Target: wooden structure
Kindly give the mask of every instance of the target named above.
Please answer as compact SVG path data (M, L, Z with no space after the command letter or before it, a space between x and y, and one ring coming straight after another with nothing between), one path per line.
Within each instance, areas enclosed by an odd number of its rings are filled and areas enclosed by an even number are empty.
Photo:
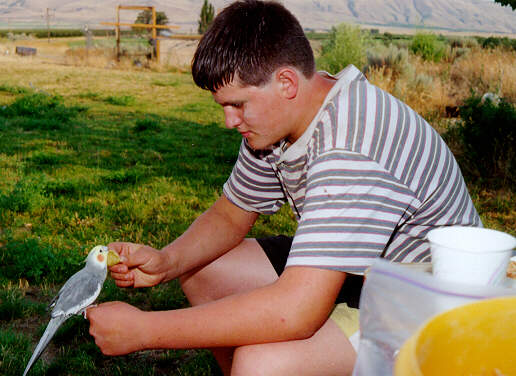
M100 24L110 26L115 26L116 34L116 56L118 61L120 57L120 39L121 35L120 31L120 27L125 26L135 28L139 28L152 29L153 56L158 62L160 58L160 42L157 36L157 29L179 29L179 26L167 25L160 25L156 24L156 11L154 6L130 6L118 5L117 8L116 23L104 22ZM144 11L147 10L152 12L152 24L142 24L120 23L120 10L140 10Z

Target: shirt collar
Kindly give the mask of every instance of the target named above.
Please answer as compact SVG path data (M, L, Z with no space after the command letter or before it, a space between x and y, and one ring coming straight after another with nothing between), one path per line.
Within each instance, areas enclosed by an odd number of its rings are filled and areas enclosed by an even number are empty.
M354 65L349 65L336 75L332 75L327 72L323 71L318 72L319 74L328 76L337 80L334 86L331 88L326 97L318 112L303 134L292 144L289 147L286 140L281 141L279 145L274 148L275 154L279 154L279 158L278 163L295 160L299 158L306 153L306 147L312 136L315 128L319 122L321 117L328 102L332 100L339 90L347 86L355 79L365 79L362 73Z

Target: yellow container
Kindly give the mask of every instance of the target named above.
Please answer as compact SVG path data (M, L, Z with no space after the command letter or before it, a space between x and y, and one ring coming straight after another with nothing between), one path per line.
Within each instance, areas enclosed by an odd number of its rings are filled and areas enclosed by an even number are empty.
M394 376L440 376L449 375L472 376L516 376L516 297L505 297L485 300L461 306L433 317L405 342L400 351L396 360L394 372Z

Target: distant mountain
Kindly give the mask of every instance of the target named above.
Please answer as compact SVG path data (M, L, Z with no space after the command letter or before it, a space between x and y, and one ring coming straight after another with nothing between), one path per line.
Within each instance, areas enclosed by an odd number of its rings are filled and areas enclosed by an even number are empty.
M430 27L453 31L468 31L516 34L516 12L509 7L503 7L492 0L285 0L281 2L298 17L304 28L311 29L327 29L342 22L356 23L376 27L388 26L393 27ZM50 24L55 27L62 26L80 26L87 24L91 27L98 27L101 21L114 22L116 13L116 6L120 4L120 0L0 0L0 27L5 28L25 25L42 26L46 25L46 9L49 8ZM154 5L157 9L166 13L171 23L180 26L182 32L191 32L197 30L197 22L203 0L134 0L123 5ZM122 11L122 21L131 22L135 19L137 11ZM229 4L231 0L211 0L216 9L220 9Z

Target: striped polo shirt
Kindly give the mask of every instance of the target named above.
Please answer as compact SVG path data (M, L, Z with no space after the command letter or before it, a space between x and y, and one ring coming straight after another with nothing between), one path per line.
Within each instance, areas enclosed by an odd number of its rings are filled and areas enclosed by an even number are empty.
M285 140L265 151L253 151L244 140L231 175L224 186L224 194L233 203L244 210L267 214L273 214L287 201L299 222L286 266L309 266L361 274L378 256L397 262L430 262L429 246L425 238L428 231L437 226L461 225L482 226L454 157L437 132L421 117L405 104L367 81L364 75L354 66L349 66L336 76L338 80L328 94L318 113L301 137L290 147Z

